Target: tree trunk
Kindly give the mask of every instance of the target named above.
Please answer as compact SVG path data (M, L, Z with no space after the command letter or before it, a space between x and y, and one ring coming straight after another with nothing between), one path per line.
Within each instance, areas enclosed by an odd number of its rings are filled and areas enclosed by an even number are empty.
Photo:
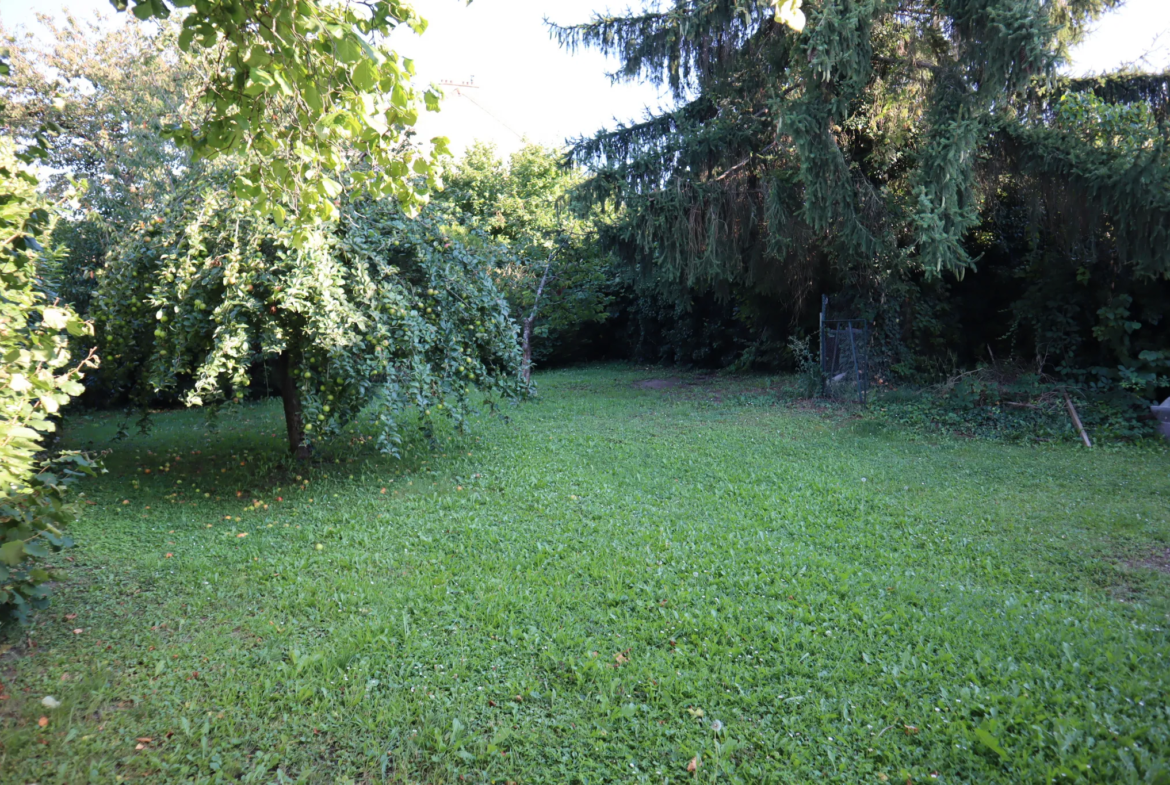
M287 352L283 352L277 359L277 377L280 385L290 451L297 459L309 459L309 450L304 441L304 428L301 405L298 397L295 379L292 374L291 361Z
M522 343L523 357L521 371L521 377L525 384L530 383L531 371L531 343L533 328L536 319L541 298L548 279L552 261L561 248L557 247L548 256L537 291L535 292L533 305L530 315L523 320Z

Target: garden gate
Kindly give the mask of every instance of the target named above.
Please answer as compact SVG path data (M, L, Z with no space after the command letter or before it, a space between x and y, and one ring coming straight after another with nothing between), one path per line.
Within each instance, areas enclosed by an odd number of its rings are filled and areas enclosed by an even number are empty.
M820 355L822 386L822 396L834 399L855 398L862 406L866 403L869 385L869 325L865 319L828 319L828 297L822 294L822 308L820 316Z

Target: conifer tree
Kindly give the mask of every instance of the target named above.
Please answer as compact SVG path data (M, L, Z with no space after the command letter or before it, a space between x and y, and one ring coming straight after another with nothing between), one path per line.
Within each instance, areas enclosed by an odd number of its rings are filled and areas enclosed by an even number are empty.
M614 79L643 79L669 88L677 102L674 108L577 142L571 156L594 170L590 195L620 205L624 219L615 226L614 241L663 287L718 288L730 286L779 297L797 311L828 278L864 290L899 270L961 274L976 265L965 242L1005 170L1081 202L1092 219L1080 227L1088 233L1108 222L1123 260L1145 276L1165 276L1170 270L1170 187L1165 78L1143 75L1105 80L1059 79L1056 68L1091 21L1120 0L784 0L673 0L635 15L599 16L584 24L551 28L563 47L594 47L622 61ZM1080 114L1080 124L1057 121L1061 98L1080 93L1106 101L1145 102L1153 121L1129 127L1138 141L1124 155L1094 139L1092 112Z

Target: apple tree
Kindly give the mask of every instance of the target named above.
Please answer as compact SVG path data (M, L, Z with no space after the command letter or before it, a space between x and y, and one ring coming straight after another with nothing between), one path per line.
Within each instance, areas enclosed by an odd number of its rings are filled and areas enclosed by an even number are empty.
M393 200L359 197L341 202L337 217L307 243L298 243L294 229L259 216L230 190L230 171L175 197L167 210L132 229L100 274L93 306L109 384L146 401L161 391L180 391L189 405L216 403L238 396L258 366L269 367L281 389L290 451L305 458L311 444L364 417L376 425L382 450L395 452L403 410L413 405L427 418L445 416L461 423L480 392L493 401L519 393L519 352L515 327L488 271L500 262L484 256L494 245L484 242L473 252L446 229L453 219L436 205L411 218Z

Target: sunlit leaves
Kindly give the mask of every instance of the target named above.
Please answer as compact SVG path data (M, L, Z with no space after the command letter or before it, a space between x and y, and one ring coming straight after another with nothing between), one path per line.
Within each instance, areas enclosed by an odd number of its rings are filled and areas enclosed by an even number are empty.
M36 188L37 181L17 159L11 139L0 139L0 312L0 486L0 563L6 565L0 575L0 614L24 620L29 610L47 604L47 592L42 586L50 574L28 561L71 544L58 528L72 520L74 510L64 497L70 483L93 466L80 455L63 455L51 464L41 459L45 435L56 430L55 416L61 406L83 390L78 382L84 369L95 364L89 357L71 365L68 335L87 335L90 327L65 305L47 304L38 272L48 256L49 212Z
M54 430L51 415L77 391L81 368L69 369L68 333L80 337L90 329L70 308L59 304L47 305L37 279L38 266L46 255L48 221L44 203L26 176L28 172L15 160L14 147L9 140L0 141L0 235L6 239L0 249L0 286L4 295L0 303L0 353L4 357L0 372L0 411L4 411L0 427L0 489L22 491L37 468L29 458L40 450L40 434Z
M801 10L802 0L776 0L775 4L776 8L775 18L777 23L783 24L791 28L798 33L804 30L806 20L805 13Z
M581 182L582 172L564 167L561 152L531 144L514 153L506 163L497 158L492 146L474 144L457 164L445 172L446 189L439 198L460 207L473 223L505 246L507 253L492 272L497 284L507 297L514 317L523 320L531 315L546 262L556 249L556 259L540 299L535 344L537 359L543 359L554 347L563 346L563 339L589 322L599 322L608 318L608 290L613 274L612 259L596 243L596 232L604 213L596 208L581 216L568 205L570 192Z
M421 33L427 25L408 4L399 0L378 0L358 6L302 0L200 0L184 18L178 44L183 51L214 48L217 69L199 97L206 111L202 119L165 130L168 136L204 158L257 153L261 160L250 163L235 184L235 193L263 215L280 217L281 224L293 216L302 229L292 238L299 248L313 227L336 217L337 186L360 160L367 175L353 181L370 195L393 197L406 211L416 210L436 184L428 158L436 152L419 150L405 135L418 118L418 96L410 83L414 66L377 41L402 25ZM169 9L165 0L136 0L132 11L140 18L167 16ZM427 92L426 108L437 111L437 97Z

